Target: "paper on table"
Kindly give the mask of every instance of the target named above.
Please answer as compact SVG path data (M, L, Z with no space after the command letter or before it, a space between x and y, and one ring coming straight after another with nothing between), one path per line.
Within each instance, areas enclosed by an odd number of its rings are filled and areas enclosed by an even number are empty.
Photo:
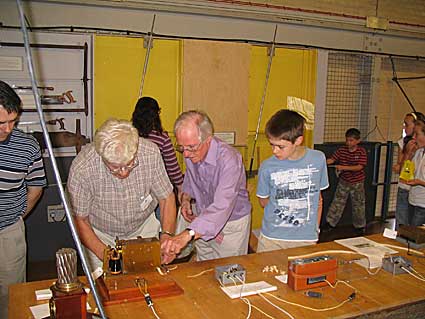
M385 228L384 231L383 236L391 239L396 239L397 235L397 231L391 230L393 229Z
M34 305L36 306L31 306L30 309L34 318L35 319L39 319L46 318L46 317L50 318L50 314L49 305L48 303L43 303L45 304ZM89 304L87 302L86 307L87 305L87 310L90 310L91 308Z
M51 289L47 288L49 289L35 290L36 300L47 300L51 298L52 297L52 293ZM87 288L84 288L85 291L88 295L90 292L90 288L86 287Z
M50 316L49 305L50 304L47 303L38 305L34 306L31 306L30 309L35 319L39 319L43 318L48 317Z
M357 263L366 268L376 268L382 266L382 258L389 254L395 254L399 252L366 238L362 237L357 237L355 238L350 238L338 240L335 240L335 242L353 250L366 256L369 258L369 263L364 260L359 260Z

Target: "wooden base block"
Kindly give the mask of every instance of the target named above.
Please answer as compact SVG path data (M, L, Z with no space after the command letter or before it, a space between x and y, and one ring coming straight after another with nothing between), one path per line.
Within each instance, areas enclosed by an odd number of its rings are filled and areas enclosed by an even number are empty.
M152 299L180 295L184 293L183 289L172 279L153 274L133 274L131 275L121 275L101 277L96 280L100 294L103 300L103 304L106 306L128 302L139 301L144 300L144 296L134 281L137 279L145 279L148 283L148 291Z

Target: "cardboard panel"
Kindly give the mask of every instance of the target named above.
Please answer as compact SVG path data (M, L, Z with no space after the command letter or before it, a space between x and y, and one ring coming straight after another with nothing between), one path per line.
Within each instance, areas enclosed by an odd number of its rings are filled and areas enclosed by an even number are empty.
M185 40L183 46L183 110L199 109L205 111L211 117L216 132L222 132L235 131L235 145L243 145L247 144L248 114L248 104L250 53L250 46L246 44L232 43L222 43L210 41L199 41Z

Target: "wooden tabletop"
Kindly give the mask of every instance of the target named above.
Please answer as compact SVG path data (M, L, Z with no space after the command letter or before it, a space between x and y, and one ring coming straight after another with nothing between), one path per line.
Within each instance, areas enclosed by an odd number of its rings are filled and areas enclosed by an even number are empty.
M279 289L271 294L287 301L315 308L323 308L332 307L346 300L354 289L340 283L335 289L328 286L310 290L321 292L323 296L319 299L305 296L304 291L294 291L286 285L275 279L276 273L263 271L266 266L275 266L281 271L286 271L288 257L326 250L348 250L335 242L328 242L313 246L227 258L210 261L181 264L167 275L174 280L184 290L184 294L179 296L154 299L154 308L161 319L187 319L246 318L248 313L248 305L239 299L231 299L225 295L215 277L213 269L217 266L239 263L247 270L247 283L263 280L274 285ZM357 290L355 299L334 310L319 312L284 303L266 295L268 299L289 313L295 318L351 318L369 314L397 312L406 314L406 307L414 308L425 304L425 283L408 274L393 275L381 269L376 275L369 275L365 268L353 263L338 266L337 279L346 281ZM34 290L49 288L54 279L14 285L10 287L9 318L18 319L28 319L33 317L28 307L48 301L36 301ZM146 318L155 318L144 301L104 307L109 319ZM271 305L259 295L247 297L252 304L274 318L287 318L289 317ZM425 276L425 260L412 256L407 256L406 251L400 249L400 254L411 260L415 269ZM369 239L382 243L403 246L397 242L378 235L371 235ZM335 254L339 261L355 259L356 255ZM252 309L251 318L268 318L255 309ZM187 278L209 269L212 270L194 278ZM93 298L89 297L90 305L95 308Z

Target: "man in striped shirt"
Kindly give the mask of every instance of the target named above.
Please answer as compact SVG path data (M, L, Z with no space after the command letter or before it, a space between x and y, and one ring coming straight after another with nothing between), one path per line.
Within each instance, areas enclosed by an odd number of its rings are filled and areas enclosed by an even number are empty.
M32 137L14 127L21 110L21 101L19 97L9 85L0 80L0 318L7 318L8 300L8 286L15 283L24 282L26 274L26 253L25 230L23 219L33 208L42 194L42 188L46 185L46 181L39 143Z
M360 235L364 234L366 224L365 211L365 194L364 185L365 175L364 168L367 163L367 155L366 150L358 145L361 141L360 136L360 131L355 128L351 128L346 131L346 145L338 149L327 161L328 165L336 163L335 168L339 174L339 180L334 197L326 216L327 224L325 230L329 230L335 227L341 218L348 196L351 195L353 225L356 229L356 233Z

